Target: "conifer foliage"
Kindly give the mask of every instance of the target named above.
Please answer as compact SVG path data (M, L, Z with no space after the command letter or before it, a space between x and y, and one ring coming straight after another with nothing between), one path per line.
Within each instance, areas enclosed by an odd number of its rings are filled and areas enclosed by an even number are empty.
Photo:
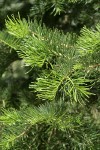
M40 150L44 149L49 150L67 150L77 150L100 149L100 114L99 110L100 104L100 95L96 93L91 89L95 88L98 84L97 90L100 91L100 49L100 25L98 24L95 30L90 30L86 28L83 28L79 37L77 35L70 33L65 34L57 29L50 30L44 25L40 23L28 21L28 23L25 19L21 20L20 17L17 20L13 15L12 18L8 18L6 22L6 30L1 32L0 33L0 42L16 51L21 59L25 62L25 67L29 67L29 70L25 73L30 74L28 73L32 72L32 76L29 85L29 89L33 95L31 103L25 102L19 98L20 103L18 109L10 107L6 109L6 106L1 108L0 125L1 131L0 142L0 146L2 150L12 150L16 149L17 150L21 149L26 150L30 149L35 150ZM94 100L94 94L98 96L95 103ZM90 104L92 100L93 104Z

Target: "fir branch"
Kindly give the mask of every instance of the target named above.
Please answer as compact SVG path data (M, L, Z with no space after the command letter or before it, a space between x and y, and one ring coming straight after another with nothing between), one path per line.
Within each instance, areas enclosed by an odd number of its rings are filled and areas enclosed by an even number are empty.
M80 137L82 141L84 141L82 146L88 147L87 146L87 145L90 146L92 145L90 144L93 140L94 133L92 132L90 137L90 134L87 135L85 130L89 130L90 132L90 126L89 129L86 125L85 120L86 117L88 120L87 114L83 114L77 113L77 110L74 105L70 105L70 103L66 103L63 101L59 101L55 103L46 103L37 107L29 107L23 110L17 111L18 115L16 115L20 118L14 119L15 123L14 122L12 123L10 119L11 118L10 115L14 116L15 112L16 112L15 110L11 111L12 112L6 111L6 117L4 113L0 117L0 121L4 122L9 119L11 123L9 126L9 124L5 125L5 132L3 132L2 139L0 142L0 146L2 146L2 148L9 148L14 146L14 144L16 144L18 139L23 137L25 135L27 136L28 129L29 131L31 127L37 124L40 124L41 127L42 123L45 123L52 127L52 129L56 129L62 131L63 133L67 131L68 130L69 139L71 140L75 147L79 147L80 139ZM95 136L97 137L97 132L95 132ZM86 140L84 139L90 139L90 142ZM21 117L21 122L19 122L19 120ZM85 129L84 130L84 125L87 128ZM23 128L24 126L25 130L23 132ZM81 132L81 138L79 133L79 132ZM77 140L77 144L75 144L76 142ZM1 117L3 116L4 114L4 117ZM74 111L73 109L74 107ZM84 118L84 122L83 120ZM89 121L88 123L90 123ZM28 128L27 126L28 124ZM77 139L76 137L77 135ZM48 140L50 140L49 138ZM4 111L5 113L5 110Z
M41 18L42 18L45 12L49 10L51 10L51 14L56 15L60 15L62 13L66 12L65 5L66 3L66 5L71 4L77 3L78 1L78 3L87 1L85 0L80 0L82 1L78 0L56 0L46 1L48 0L43 1L39 0L41 1L36 0L33 2L33 6L31 10L31 17L33 14L36 18L37 15L37 17L41 16Z
M0 33L0 42L5 44L6 45L7 45L12 48L16 50L19 49L20 41L21 43L20 39L15 38L14 36L10 35L5 31L1 32Z
M77 44L76 48L78 49L79 55L79 60L81 64L82 64L85 69L86 67L87 73L89 70L93 70L92 71L96 69L97 68L99 68L100 60L99 55L100 57L100 49L99 51L100 47L100 25L99 23L96 27L96 29L94 30L90 29L92 30L86 28L86 27L83 28L81 32L81 35L77 41Z
M51 53L52 54L48 49L48 47L45 43L45 42L40 39L36 38L38 37L32 37L30 36L28 37L22 41L22 43L20 49L22 50L18 51L17 49L17 51L20 57L24 59L27 65L36 66L42 67L44 63L47 59L48 62L48 57L49 59L51 55L52 57Z
M18 19L14 19L16 18L12 15L12 18L9 18L9 16L7 21L6 19L6 25L8 32L9 33L17 38L23 38L30 34L29 25L25 19L21 20L20 16L20 14Z
M77 43L78 48L81 55L83 55L90 54L90 55L95 52L98 51L100 44L99 46L100 40L100 34L99 29L100 31L99 26L100 26L99 23L96 27L96 30L92 30L88 29L85 27L82 29L81 34L81 35L78 40Z
M61 78L63 77L58 76L53 72L46 74L46 72L42 74L44 75L39 78L36 79L38 80L34 83L31 83L30 86L31 89L35 89L35 90L37 93L38 98L44 100L48 100L52 101L50 100L55 100L57 92L58 92L60 84L61 84Z

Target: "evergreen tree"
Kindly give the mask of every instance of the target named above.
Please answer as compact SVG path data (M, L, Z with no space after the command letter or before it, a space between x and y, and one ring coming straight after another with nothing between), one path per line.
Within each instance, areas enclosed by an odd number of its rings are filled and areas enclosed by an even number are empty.
M29 149L34 150L40 150L44 149L49 150L55 149L62 150L79 150L92 150L96 149L99 150L100 146L100 114L99 110L100 104L100 57L100 50L99 52L100 44L100 25L98 24L94 30L87 29L86 27L83 28L80 36L75 35L77 34L69 33L65 34L57 29L50 30L44 25L40 23L38 25L37 21L31 22L29 19L28 23L25 19L21 20L20 17L17 20L13 15L12 18L8 18L6 22L6 30L1 32L0 33L0 42L7 46L16 51L25 64L25 66L28 70L25 74L30 77L30 71L31 73L31 77L28 81L26 88L29 86L29 89L26 90L28 94L20 93L24 95L17 96L18 100L18 108L15 102L13 106L6 107L7 99L2 99L2 106L0 120L1 135L0 146L2 150L8 149L9 150ZM4 80L12 81L12 84L10 85L10 89L16 88L15 84L18 82L18 78L13 75L8 78L10 69L6 72ZM9 85L7 81L7 89L9 89ZM27 99L27 94L31 95ZM20 89L25 86L21 85ZM13 101L17 99L12 98ZM93 98L96 96L96 99ZM96 89L97 93L94 89Z

